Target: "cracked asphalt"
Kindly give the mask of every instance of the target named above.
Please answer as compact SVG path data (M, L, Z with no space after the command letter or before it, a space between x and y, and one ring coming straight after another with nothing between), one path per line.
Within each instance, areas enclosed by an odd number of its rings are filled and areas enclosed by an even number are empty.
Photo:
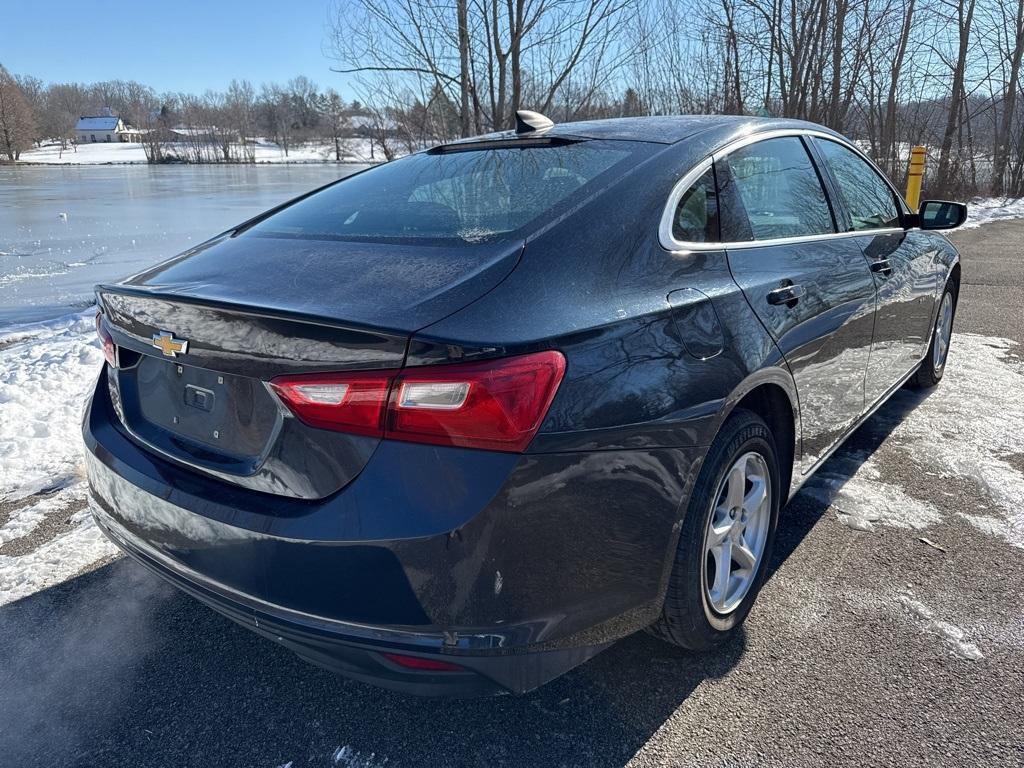
M771 574L742 632L731 645L713 655L692 655L640 634L627 638L564 677L527 696L471 701L421 700L351 682L307 665L172 589L130 561L119 559L0 609L0 763L13 766L495 766L705 766L1024 765L1024 550L965 517L993 509L992 489L970 473L941 471L899 437L901 424L933 397L904 392L859 430L826 468L843 496L802 493L783 511ZM999 222L952 235L963 255L963 282L955 331L1024 342L1024 222ZM936 520L923 529L879 520L858 531L840 520L875 478L901 506L919 506ZM1019 368L1000 377L1000 389L980 409L1024 401L1024 381ZM1024 476L1024 448L995 457L1005 479ZM969 440L973 432L950 422L934 439Z

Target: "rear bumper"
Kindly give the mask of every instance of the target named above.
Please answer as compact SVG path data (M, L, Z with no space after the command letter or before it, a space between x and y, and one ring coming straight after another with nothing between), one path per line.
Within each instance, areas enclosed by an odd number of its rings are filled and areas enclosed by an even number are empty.
M119 428L102 377L84 420L88 476L96 521L112 540L147 567L240 624L282 644L309 661L359 679L413 693L462 696L529 691L594 655L609 643L651 623L661 608L681 506L699 462L680 449L519 456L384 442L355 481L334 496L317 502L299 502L237 488L172 464L140 448ZM380 655L385 652L444 659L464 667L466 672L411 672Z
M411 694L430 696L475 697L530 690L588 659L605 647L601 646L502 656L471 656L445 653L445 635L325 621L316 617L301 616L280 607L263 604L247 595L233 594L168 560L126 531L97 502L92 505L93 516L101 530L127 554L151 571L238 624L289 649L308 662L355 679ZM426 672L406 670L382 654L399 651L403 655L450 661L464 668L463 672Z

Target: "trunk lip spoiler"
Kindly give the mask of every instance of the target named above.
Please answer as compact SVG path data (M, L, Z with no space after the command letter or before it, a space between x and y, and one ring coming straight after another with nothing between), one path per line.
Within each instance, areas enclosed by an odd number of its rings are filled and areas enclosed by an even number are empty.
M141 298L147 298L232 312L261 318L278 319L340 330L364 331L404 338L411 336L408 331L377 325L341 320L320 314L303 312L284 308L269 307L228 301L221 299L191 296L187 293L179 293L174 290L164 290L157 288L147 288L119 283L102 283L94 285L94 290L100 310L105 314L105 307L102 298L104 294L115 294Z

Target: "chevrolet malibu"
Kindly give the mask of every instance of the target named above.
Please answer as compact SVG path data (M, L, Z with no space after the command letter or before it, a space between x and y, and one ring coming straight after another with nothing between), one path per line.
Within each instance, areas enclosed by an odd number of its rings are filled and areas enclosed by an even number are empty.
M343 675L414 693L466 696L528 691L580 664L619 638L645 628L666 641L698 652L722 644L744 621L767 574L780 509L849 434L902 385L935 386L944 374L960 280L959 254L938 231L963 223L963 204L928 200L915 213L855 145L825 128L804 122L740 117L639 118L556 125L535 113L521 113L517 130L442 145L352 176L280 206L122 283L97 286L97 327L107 359L83 420L93 515L108 537L141 563L243 626Z

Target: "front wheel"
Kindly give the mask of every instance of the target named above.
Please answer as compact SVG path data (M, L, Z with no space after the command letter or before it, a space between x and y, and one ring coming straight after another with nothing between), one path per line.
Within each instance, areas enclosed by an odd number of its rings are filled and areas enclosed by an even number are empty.
M914 376L912 380L913 385L920 388L926 388L936 386L942 379L948 355L956 306L956 289L954 284L947 284L942 296L937 314L931 342L928 352Z
M763 582L766 562L770 557L774 541L782 490L774 438L764 421L752 412L739 409L730 416L709 451L694 488L682 528L662 615L649 631L662 639L690 650L707 650L723 642L745 619Z

